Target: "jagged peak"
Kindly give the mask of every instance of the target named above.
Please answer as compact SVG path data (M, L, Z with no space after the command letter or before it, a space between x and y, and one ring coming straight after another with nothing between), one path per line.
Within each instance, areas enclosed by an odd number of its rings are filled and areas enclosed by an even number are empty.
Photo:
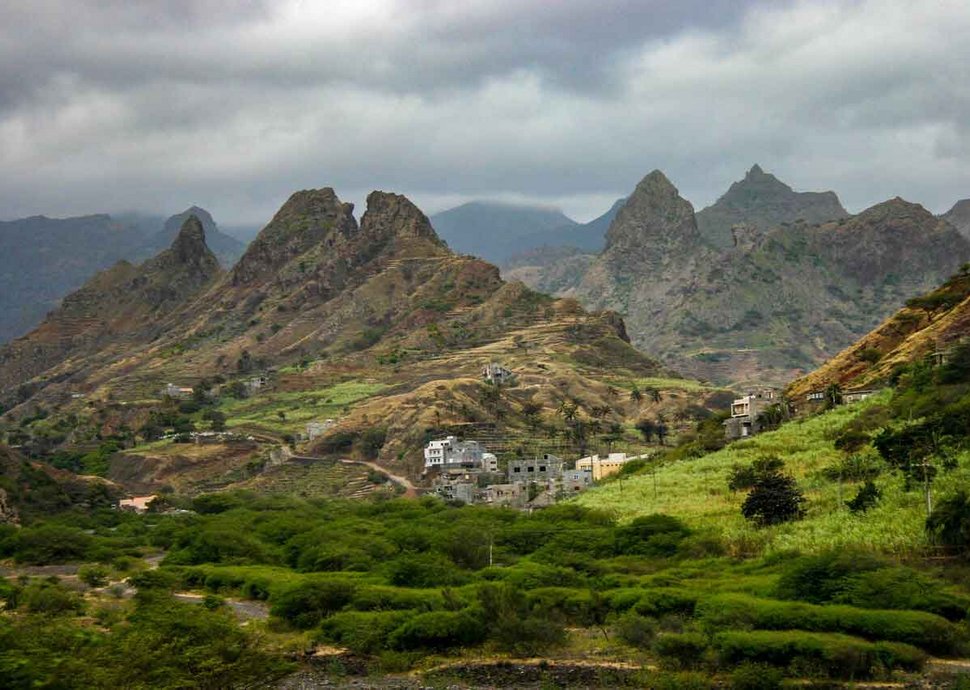
M391 235L401 238L423 238L430 239L437 243L442 244L426 215L406 197L398 194L380 191L372 191L367 198L367 208L361 220L361 230L362 234L380 236Z
M746 178L754 178L766 175L763 170L759 164L755 163L749 170L746 175Z
M693 206L684 198L661 170L654 170L644 177L616 215L607 232L606 241L607 250L616 246L631 247L642 246L645 238L656 240L662 238L665 244L670 243L692 242L698 238Z
M205 231L202 223L197 215L191 214L183 223L171 247L172 252L180 262L187 263L209 252L205 236Z

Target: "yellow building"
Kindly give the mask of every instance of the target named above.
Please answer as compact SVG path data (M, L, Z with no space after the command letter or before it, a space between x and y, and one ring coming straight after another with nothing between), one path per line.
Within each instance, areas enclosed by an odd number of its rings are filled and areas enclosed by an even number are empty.
M595 455L582 458L576 461L575 470L583 470L591 472L593 481L598 481L619 472L624 464L642 456L629 456L625 453L611 453L606 456Z

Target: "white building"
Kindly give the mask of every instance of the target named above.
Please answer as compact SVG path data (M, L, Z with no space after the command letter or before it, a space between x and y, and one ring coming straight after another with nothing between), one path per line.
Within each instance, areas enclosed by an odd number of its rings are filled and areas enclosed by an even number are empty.
M321 436L336 425L336 421L333 419L327 419L323 421L315 421L309 422L306 426L306 438L311 441Z
M485 453L482 445L475 441L460 441L454 436L449 436L444 439L430 441L424 450L425 468L466 467L480 467L487 471L496 471L498 466L497 459L493 454Z
M167 396L176 399L182 399L190 397L193 395L193 389L190 387L179 387L169 382L161 392L162 396Z
M494 362L488 364L483 367L482 374L483 379L488 383L499 385L509 383L514 377L513 372L499 364Z

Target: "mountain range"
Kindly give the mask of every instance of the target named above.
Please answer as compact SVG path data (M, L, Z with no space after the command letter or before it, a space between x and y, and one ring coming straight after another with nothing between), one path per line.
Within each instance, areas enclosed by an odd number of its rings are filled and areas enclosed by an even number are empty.
M0 223L0 343L21 335L38 324L46 313L55 308L63 297L80 286L98 271L109 267L119 260L141 261L161 251L173 241L183 221L190 215L195 215L205 228L210 246L221 262L230 266L242 253L246 245L221 231L206 210L194 206L181 213L168 218L133 214L101 214L60 219L37 216Z
M607 212L586 223L579 223L569 218L559 210L545 207L482 201L470 202L431 216L431 221L439 235L454 251L479 257L501 266L517 255L540 248L570 248L584 252L597 252L602 249L605 233L624 200L618 200Z
M597 255L540 253L506 269L505 274L552 294L575 296L590 309L610 308L624 315L633 343L685 374L740 387L768 383L781 385L812 369L860 337L914 296L938 284L970 258L970 241L955 228L968 206L960 204L943 217L936 217L921 206L896 198L850 216L833 193L798 193L756 165L713 205L697 213L659 170L646 176L616 215L607 233L605 249Z
M194 214L185 220L171 247L138 267L121 261L73 293L32 332L0 348L0 402L14 420L40 407L75 416L77 428L115 428L139 429L158 404L159 392L168 382L190 387L204 380L231 382L271 371L288 398L341 384L368 390L364 400L343 410L337 427L317 444L332 450L333 438L372 441L380 429L379 461L414 477L421 471L420 452L428 433L477 424L499 429L503 437L537 438L536 420L554 418L565 400L576 406L576 413L600 426L631 424L647 409L662 409L680 421L724 404L724 391L700 388L692 396L672 395L646 406L617 390L628 382L672 374L630 345L623 321L612 311L587 312L573 299L555 299L501 279L497 268L477 258L453 253L438 236L426 216L402 195L374 191L358 224L351 204L342 202L330 187L294 193L229 271L223 271L206 243L204 226ZM482 366L495 360L514 370L518 384L495 395L480 383Z

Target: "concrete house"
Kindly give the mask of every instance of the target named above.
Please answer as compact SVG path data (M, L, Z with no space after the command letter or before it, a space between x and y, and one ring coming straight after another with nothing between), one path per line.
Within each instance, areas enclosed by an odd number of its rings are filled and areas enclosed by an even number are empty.
M473 440L465 441L460 441L454 436L449 436L444 439L434 440L428 443L424 450L425 468L446 468L450 467L481 468L486 471L497 471L498 463L496 456L486 452L481 444Z
M734 400L731 407L731 417L724 422L725 434L730 441L751 436L761 431L760 415L770 406L778 403L780 399L776 390L767 388L752 392L745 396Z
M618 452L614 453L610 453L606 456L594 455L582 458L576 461L575 469L581 471L589 472L592 481L598 481L619 472L623 465L632 460L637 459L642 456L629 456L625 453Z
M550 480L558 480L563 474L564 462L556 456L550 454L546 454L539 458L509 461L507 473L509 483L524 482L546 482Z
M193 394L193 388L189 387L179 387L169 382L161 391L161 395L170 397L176 399L185 399L191 397Z
M321 436L336 425L336 421L333 419L327 419L323 421L312 421L306 424L306 438L311 441Z
M497 385L501 385L509 383L514 379L514 373L500 364L492 362L484 366L482 370L482 377L485 382Z

